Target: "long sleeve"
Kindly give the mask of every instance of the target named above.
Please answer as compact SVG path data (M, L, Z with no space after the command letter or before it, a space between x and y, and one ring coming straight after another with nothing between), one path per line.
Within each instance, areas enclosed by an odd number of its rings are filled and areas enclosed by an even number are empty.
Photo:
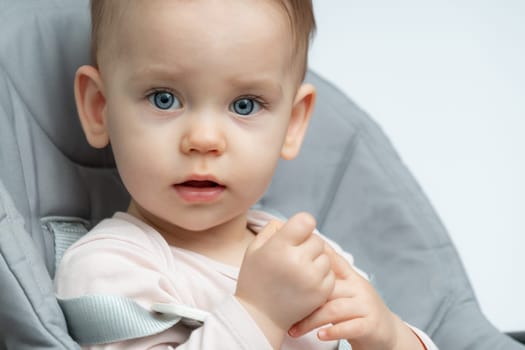
M55 280L57 296L61 298L70 298L92 294L114 295L127 297L132 299L148 310L154 302L187 304L192 302L191 297L192 293L183 277L177 281L177 269L173 266L169 252L141 232L126 232L126 236L107 234L88 235L67 251L59 267ZM209 311L210 315L202 327L192 332L182 325L177 325L160 334L116 343L84 347L84 349L125 350L166 349L271 349L270 345L254 321L232 295L226 296Z
M426 333L422 331L417 328L410 325L408 325L414 332L425 346L427 350L439 350L437 346L435 344Z

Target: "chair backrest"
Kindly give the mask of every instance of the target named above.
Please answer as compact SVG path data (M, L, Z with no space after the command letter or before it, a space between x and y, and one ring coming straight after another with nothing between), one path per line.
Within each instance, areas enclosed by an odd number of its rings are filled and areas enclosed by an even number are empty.
M91 149L84 139L76 115L72 87L75 69L89 60L89 29L88 2L84 0L0 0L0 160L0 301L0 349L77 349L78 345L68 337L63 317L53 295L51 277L54 273L54 236L42 225L49 217L80 218L93 224L126 206L129 198L117 175L110 149L99 150ZM430 204L378 126L362 111L336 88L313 72L309 72L307 79L318 87L318 104L301 154L296 160L280 164L273 183L261 202L287 215L302 210L310 211L318 220L321 231L338 242L355 256L357 264L371 275L378 289L391 308L405 320L427 331L443 349L523 349L490 325L481 313L454 247Z

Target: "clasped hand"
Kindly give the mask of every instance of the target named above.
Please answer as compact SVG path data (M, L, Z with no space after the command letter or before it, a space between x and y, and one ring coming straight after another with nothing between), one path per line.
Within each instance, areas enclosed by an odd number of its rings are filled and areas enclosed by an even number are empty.
M237 288L235 295L259 325L274 348L278 349L286 332L293 337L299 337L317 328L320 341L347 339L355 350L366 349L423 349L413 332L394 314L387 307L370 283L352 268L349 263L336 252L320 236L313 234L316 224L314 218L307 213L298 213L285 223L272 221L260 232L247 250L240 270Z

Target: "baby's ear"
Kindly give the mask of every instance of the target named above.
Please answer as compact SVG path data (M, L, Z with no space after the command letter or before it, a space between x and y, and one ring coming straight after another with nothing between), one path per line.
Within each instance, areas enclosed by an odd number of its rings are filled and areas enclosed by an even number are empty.
M299 153L314 108L316 96L316 91L313 85L309 84L302 84L299 88L296 95L291 113L291 117L289 123L285 139L281 151L281 158L288 160L295 158Z
M88 142L92 147L99 148L105 147L109 142L109 138L106 125L106 99L104 95L102 80L99 72L95 67L86 65L80 67L76 73L74 87L76 105L82 127Z

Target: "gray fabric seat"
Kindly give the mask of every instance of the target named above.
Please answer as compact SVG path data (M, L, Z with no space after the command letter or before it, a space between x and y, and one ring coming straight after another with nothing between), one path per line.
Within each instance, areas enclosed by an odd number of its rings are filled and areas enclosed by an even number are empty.
M83 218L93 224L127 206L128 197L116 173L110 149L94 150L84 140L75 111L72 86L75 69L89 60L89 21L87 0L0 0L0 151L0 349L78 349L78 345L69 337L63 316L53 294L51 278L54 273L54 246L52 234L42 228L42 220L54 216ZM318 105L301 154L297 160L280 164L275 178L262 203L287 215L303 210L309 211L318 219L320 230L338 242L355 256L357 265L369 273L379 291L391 308L405 320L425 330L442 349L503 349L508 350L525 348L494 328L482 314L454 246L431 205L378 126L350 100L324 79L310 71L307 79L318 87Z

